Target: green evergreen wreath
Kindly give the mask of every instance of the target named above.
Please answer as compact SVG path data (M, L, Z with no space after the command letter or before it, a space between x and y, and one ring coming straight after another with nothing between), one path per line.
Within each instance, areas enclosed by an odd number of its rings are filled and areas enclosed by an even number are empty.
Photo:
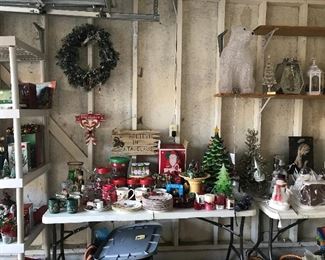
M57 60L57 65L59 65L68 78L68 83L75 87L81 87L88 91L97 86L106 82L106 80L110 77L110 73L116 66L119 59L119 53L113 49L113 45L110 39L110 34L97 26L90 24L86 24L76 27L62 40L63 44L56 56ZM78 48L85 46L91 41L97 41L99 49L99 67L91 69L84 69L80 67L78 63L80 61Z

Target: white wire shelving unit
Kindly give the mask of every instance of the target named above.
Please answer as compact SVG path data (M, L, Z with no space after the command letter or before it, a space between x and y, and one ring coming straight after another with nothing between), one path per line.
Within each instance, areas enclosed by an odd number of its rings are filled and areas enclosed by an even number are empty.
M16 179L0 179L0 189L11 188L16 190L17 216L17 242L9 244L4 244L0 242L0 259L3 259L4 255L17 255L17 260L23 260L25 251L32 243L38 235L44 230L44 224L39 224L33 227L29 235L25 237L24 230L24 204L23 197L24 187L39 177L45 175L46 180L47 182L47 173L50 169L50 165L48 162L48 156L45 156L46 160L45 164L35 169L33 169L25 175L23 175L22 167L21 136L21 119L27 117L41 117L45 126L45 134L44 138L48 138L47 130L48 132L47 122L47 118L49 115L49 110L31 109L20 109L19 102L18 76L17 67L17 62L22 62L39 61L41 66L40 71L40 77L43 82L44 78L44 74L45 68L44 59L44 54L38 50L21 41L16 36L0 36L0 62L9 62L10 66L10 76L12 96L12 108L8 109L0 109L0 119L13 119L14 138L15 164ZM45 139L45 146L49 145ZM49 150L46 146L44 151ZM45 191L47 194L47 184Z

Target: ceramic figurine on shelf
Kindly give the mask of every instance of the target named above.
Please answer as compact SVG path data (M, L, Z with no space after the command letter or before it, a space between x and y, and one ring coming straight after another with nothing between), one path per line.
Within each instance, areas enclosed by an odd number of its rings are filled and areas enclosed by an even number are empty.
M269 205L270 207L280 211L287 210L290 208L290 204L288 203L290 195L289 191L287 188L287 184L284 180L280 179L278 179L275 184L271 200L269 200Z

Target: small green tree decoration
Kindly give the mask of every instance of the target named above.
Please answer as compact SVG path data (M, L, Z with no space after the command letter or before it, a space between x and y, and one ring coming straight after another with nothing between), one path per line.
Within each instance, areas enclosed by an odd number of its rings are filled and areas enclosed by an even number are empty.
M213 184L216 180L219 172L223 165L224 165L228 172L231 168L231 164L230 160L229 155L225 147L224 147L222 138L220 138L218 132L218 128L216 128L215 131L215 136L211 138L208 148L203 157L202 166L204 172L210 174L210 179L208 180L208 184Z
M239 166L240 186L245 192L249 193L253 193L258 196L265 196L267 191L268 181L271 180L271 174L266 171L265 168L266 164L260 150L260 146L258 142L258 131L252 129L248 129L245 142L247 149L240 162Z
M215 193L219 193L224 194L227 196L233 195L232 194L232 184L231 179L227 170L224 164L222 164L222 166L218 174L217 180L213 188L213 192Z

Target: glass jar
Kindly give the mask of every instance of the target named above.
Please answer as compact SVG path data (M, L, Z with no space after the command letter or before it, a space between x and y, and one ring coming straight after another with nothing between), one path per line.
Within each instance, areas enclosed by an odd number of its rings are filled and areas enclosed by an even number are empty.
M115 178L111 180L111 183L116 187L125 187L127 184L127 179L125 178Z
M138 163L138 176L145 176L145 172L144 163Z
M148 162L144 163L144 170L145 174L143 175L148 176L150 175L150 164L151 163Z
M108 205L113 203L117 201L117 195L115 186L111 184L104 184L102 188L102 200L104 201L105 205Z
M127 181L127 185L130 189L134 189L138 187L140 187L140 184L139 180L140 182L139 178L128 178Z
M83 175L83 169L82 171L83 162L77 161L69 161L71 162L67 162L68 168L68 175L67 179L72 181L73 184L75 184L77 179L77 175L78 173Z
M153 186L154 181L152 177L146 177L141 179L140 178L140 183L142 187L151 188L151 186Z
M103 167L100 167L96 168L96 177L97 181L101 182L100 183L100 186L107 184L110 182L110 174L109 174L110 172L108 168Z
M137 163L132 163L131 166L131 175L134 176L138 175L138 167Z
M127 178L128 167L129 165L129 158L127 157L111 157L109 160L109 168L111 169L112 177L115 178L124 177L122 178Z

